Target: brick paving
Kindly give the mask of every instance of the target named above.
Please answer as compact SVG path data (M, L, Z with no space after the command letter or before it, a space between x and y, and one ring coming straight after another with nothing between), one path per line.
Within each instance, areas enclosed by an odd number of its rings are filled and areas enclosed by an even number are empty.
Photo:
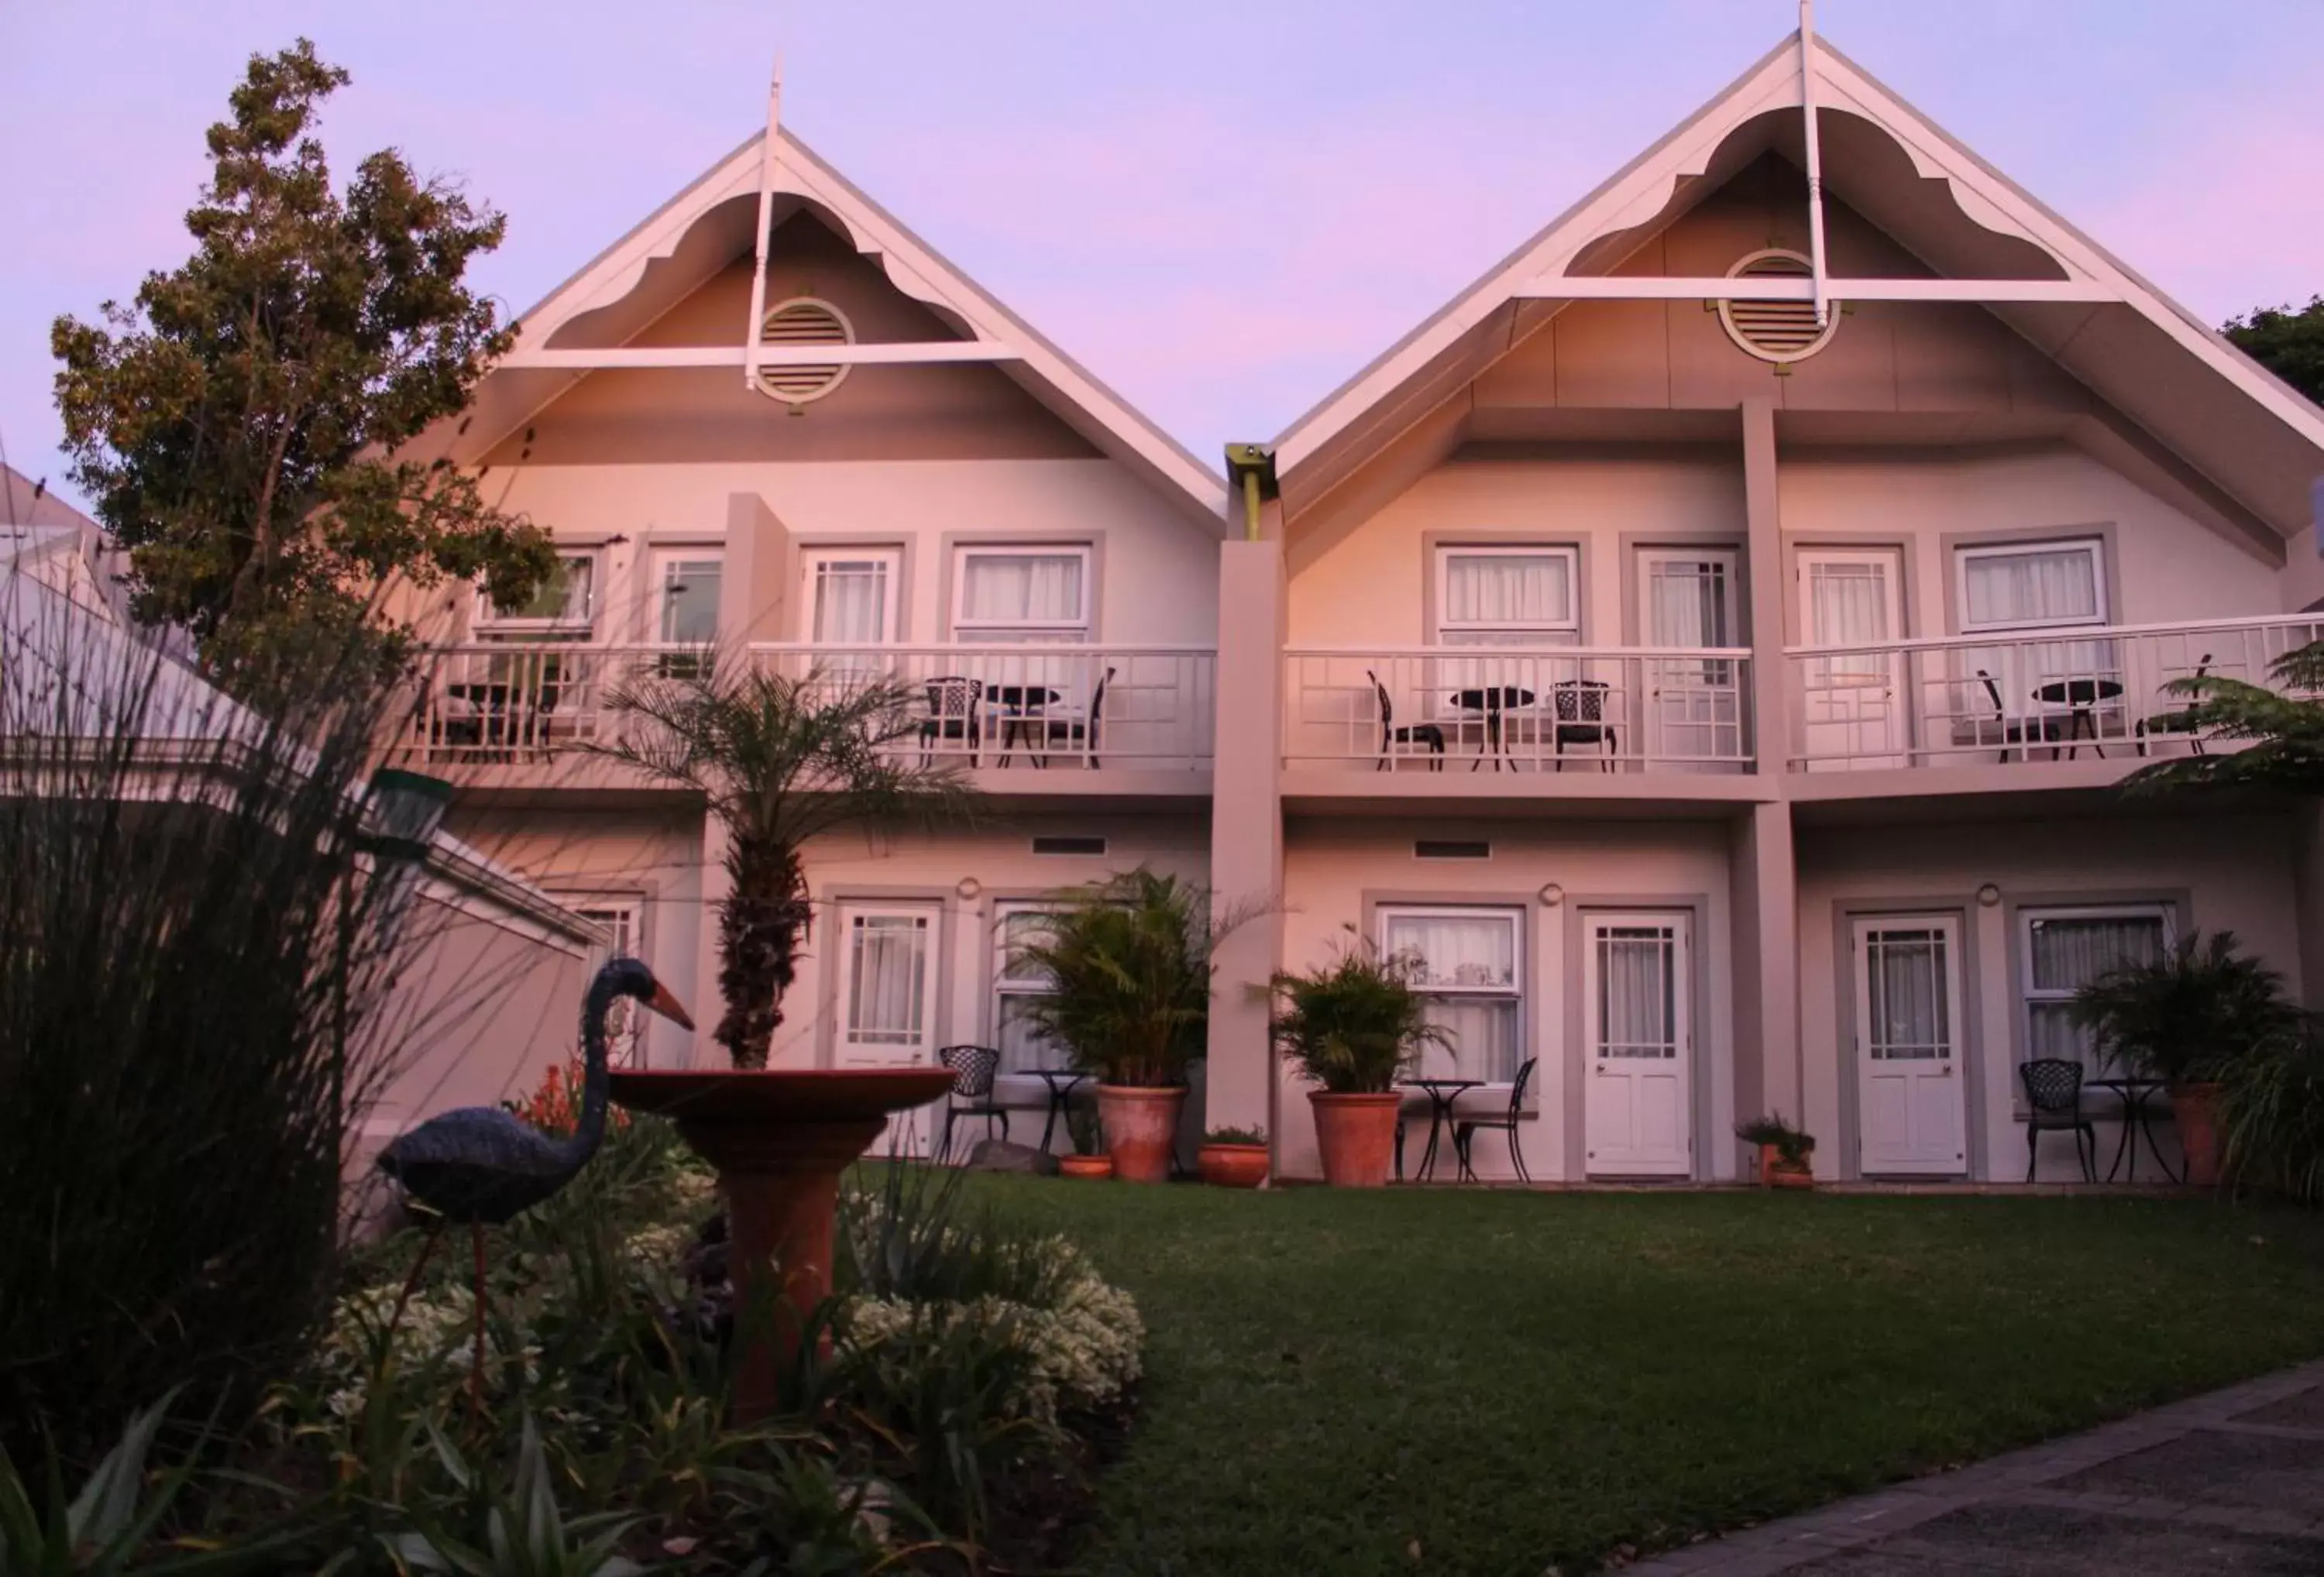
M1625 1577L1763 1577L1794 1572L1822 1577L2075 1577L2129 1573L2163 1577L2310 1577L2324 1573L2324 1362L2316 1362L2151 1411L2113 1424L1646 1560L1628 1568Z

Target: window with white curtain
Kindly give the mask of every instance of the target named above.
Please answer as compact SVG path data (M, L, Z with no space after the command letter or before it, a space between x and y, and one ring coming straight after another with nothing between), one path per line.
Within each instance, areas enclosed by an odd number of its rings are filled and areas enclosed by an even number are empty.
M848 1045L864 1047L908 1047L918 1045L926 1036L930 923L926 916L899 912L872 912L850 916L849 990L844 1025Z
M952 622L954 639L963 642L1080 641L1088 637L1091 589L1091 552L1087 547L963 547L955 551Z
M1417 960L1414 983L1426 996L1428 1021L1445 1031L1450 1044L1424 1051L1421 1072L1427 1075L1472 1078L1497 1084L1510 1083L1521 1060L1523 978L1520 957L1521 916L1516 909L1454 907L1395 907L1379 911L1379 945L1384 956Z
M587 895L566 899L575 914L599 926L608 936L607 945L592 949L588 965L593 973L613 956L641 956L641 902L634 897ZM608 1008L605 1023L610 1061L616 1066L645 1066L643 1050L645 1019L641 1004L629 997L617 997Z
M1055 985L1047 973L1023 961L1019 950L1028 933L1043 924L1047 914L1039 905L1001 905L996 908L992 1019L996 1046L1001 1055L1001 1070L1005 1073L1026 1073L1067 1065L1064 1049L1037 1034L1023 1012L1028 1000L1050 994Z
M2158 961L2172 944L2171 912L2163 906L2034 909L2022 911L2022 967L2027 1028L2027 1058L2060 1057L2081 1062L2089 1075L2101 1074L2089 1032L2072 1024L2071 1000L2081 986L2116 968Z
M1591 943L1596 951L1598 1056L1604 1058L1676 1059L1682 1053L1679 927L1674 923L1657 921L1639 924L1601 923L1593 926Z
M802 640L825 645L879 645L899 639L897 598L900 576L900 552L890 548L810 549L802 553L804 614L799 624Z
M1447 546L1437 549L1436 568L1438 638L1447 644L1573 644L1580 640L1578 550L1547 546L1477 547Z
M1956 550L1960 625L1964 633L2102 624L2107 621L2100 542L2092 540L1966 548Z

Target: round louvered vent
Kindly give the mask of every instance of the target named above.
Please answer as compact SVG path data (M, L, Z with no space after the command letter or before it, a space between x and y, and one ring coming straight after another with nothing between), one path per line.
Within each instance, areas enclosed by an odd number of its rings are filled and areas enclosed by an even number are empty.
M1826 321L1819 327L1812 300L1735 300L1720 301L1718 310L1723 327L1739 348L1754 357L1779 364L1797 362L1822 349L1835 331L1840 317L1836 303L1827 302ZM1810 259L1791 251L1773 249L1748 255L1728 272L1730 278L1766 277L1808 278L1813 273Z
M761 338L766 346L790 349L807 346L848 345L854 342L851 324L836 308L821 300L802 297L780 303L765 315ZM761 365L758 374L760 389L771 398L793 405L804 404L828 394L844 382L850 368L844 364L828 364Z

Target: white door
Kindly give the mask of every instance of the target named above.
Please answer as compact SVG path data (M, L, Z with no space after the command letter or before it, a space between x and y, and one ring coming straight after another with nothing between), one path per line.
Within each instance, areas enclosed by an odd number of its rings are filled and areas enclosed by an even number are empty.
M1653 763L1679 765L1737 760L1741 756L1741 706L1738 663L1727 659L1651 659L1646 664L1645 752ZM1686 550L1641 549L1638 560L1639 625L1649 646L1670 648L1726 648L1737 645L1737 557L1731 549Z
M1900 654L1857 651L1803 661L1804 747L1810 770L1904 765L1909 735ZM1895 549L1802 549L1797 562L1801 618L1808 646L1862 646L1902 640L1901 558Z
M1856 920L1853 939L1861 1173L1868 1176L1918 1174L1957 1176L1966 1172L1963 1060L1960 1052L1961 999L1958 920L1949 917L1910 917Z
M1688 1176L1692 1172L1688 916L1663 914L1609 914L1591 917L1586 937L1583 982L1590 1067L1585 1104L1586 1171L1592 1176Z
M834 676L849 677L879 671L884 661L870 650L898 641L900 635L900 550L883 548L809 548L801 552L802 581L798 639L825 649L815 657Z
M840 967L835 1066L858 1068L925 1066L935 1063L935 958L939 910L936 905L850 905L839 909ZM897 1113L867 1154L928 1155L936 1111L932 1106Z

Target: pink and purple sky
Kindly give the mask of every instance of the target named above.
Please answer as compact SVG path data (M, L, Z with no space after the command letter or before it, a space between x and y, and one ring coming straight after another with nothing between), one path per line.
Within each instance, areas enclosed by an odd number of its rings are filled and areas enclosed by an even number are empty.
M1716 92L1795 24L1794 0L1181 0L1167 6L1120 0L862 0L850 5L353 0L8 0L0 6L0 200L10 221L0 254L0 438L15 466L69 494L51 391L48 323L60 311L88 316L189 249L180 219L206 173L201 138L249 54L307 33L356 80L333 101L324 132L337 171L392 143L426 171L455 173L511 217L509 242L479 272L484 286L521 310L754 130L775 45L786 55L785 122L860 185L1208 461L1227 438L1268 438L1547 220ZM2317 0L1821 0L1820 30L1944 126L2209 319L2324 291L2324 4Z

